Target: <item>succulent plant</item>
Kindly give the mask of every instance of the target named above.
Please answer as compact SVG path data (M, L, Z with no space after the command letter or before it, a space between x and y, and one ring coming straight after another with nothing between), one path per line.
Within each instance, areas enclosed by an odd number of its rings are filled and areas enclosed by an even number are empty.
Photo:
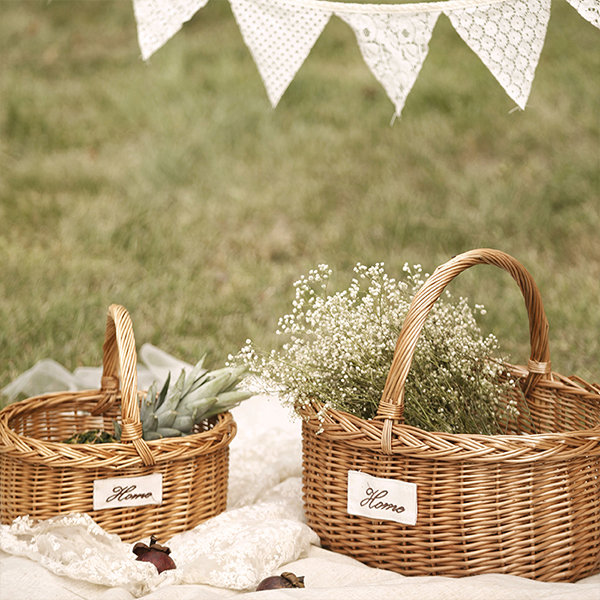
M140 418L142 425L143 439L149 441L169 437L179 437L194 433L194 428L203 421L233 408L253 394L238 389L238 385L243 379L247 370L246 367L226 367L213 371L209 371L203 368L204 357L187 373L183 370L173 386L170 385L171 377L170 373L159 392L157 382L153 382L145 395L140 402ZM120 422L113 421L114 434L96 429L78 433L62 441L73 444L119 442L122 430Z
M159 393L157 383L153 382L145 396L141 401L140 412L144 439L148 441L169 437L183 436L193 433L195 425L204 420L229 410L252 395L236 388L242 380L246 371L245 367L227 367L213 371L209 371L203 368L204 356L188 374L183 369L174 385L170 387L171 374L169 374ZM115 438L119 439L121 434L121 425L114 421Z

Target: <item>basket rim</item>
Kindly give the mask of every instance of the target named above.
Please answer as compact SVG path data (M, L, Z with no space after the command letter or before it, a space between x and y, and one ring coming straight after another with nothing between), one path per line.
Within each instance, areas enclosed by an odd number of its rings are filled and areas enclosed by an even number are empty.
M430 432L404 424L396 424L392 426L391 454L382 452L381 441L383 422L375 420L367 420L331 408L324 421L303 417L303 436L308 432L315 440L322 439L323 443L343 445L357 449L374 452L382 456L404 456L415 459L420 458L431 460L490 463L494 462L519 463L537 461L560 461L569 460L583 455L600 457L600 427L572 432L523 435L448 434L441 432Z
M529 439L535 440L556 439L568 436L578 437L591 435L592 439L600 435L600 425L588 429L574 430L562 432L555 432L531 434L484 434L450 433L438 431L429 431L403 423L396 423L393 427L394 431L401 430L412 433L423 433L429 436L435 436L450 440L454 439L459 440L464 440L469 439L480 440L499 439L521 441ZM346 425L348 421L358 421L383 427L383 422L375 418L371 419L365 419L339 409L330 408L326 409L326 415L338 414L341 417L337 423ZM306 410L302 409L300 413L304 422L312 421L312 416L318 413L314 410ZM318 400L314 400L312 404L316 405L320 404ZM348 433L353 433L355 430L348 429Z
M0 411L0 456L5 455L28 462L43 463L56 467L89 468L93 467L117 469L134 466L145 466L134 445L128 441L111 442L100 444L70 444L63 442L46 440L17 433L10 425L12 419L44 409L44 404L51 404L50 410L60 411L61 404L71 404L75 401L95 402L106 394L100 390L90 390L53 392L30 397L8 405ZM184 436L163 438L146 442L152 450L156 463L170 462L190 459L228 446L236 434L237 427L231 412L227 411L212 417L213 424L209 429ZM82 407L87 413L87 408Z
M493 462L501 461L516 463L533 460L566 460L582 454L600 456L600 424L590 428L569 431L528 434L480 434L432 432L403 423L396 422L392 425L391 454L442 460ZM340 409L326 408L321 419L316 416L323 404L317 399L313 399L297 409L305 427L313 436L326 438L328 443L337 443L382 453L381 440L384 427L384 419L365 419ZM600 388L595 384L589 384L577 376L568 377L552 372L550 378L540 385L575 395L600 402ZM515 365L506 365L514 369L515 374L526 372L526 368Z

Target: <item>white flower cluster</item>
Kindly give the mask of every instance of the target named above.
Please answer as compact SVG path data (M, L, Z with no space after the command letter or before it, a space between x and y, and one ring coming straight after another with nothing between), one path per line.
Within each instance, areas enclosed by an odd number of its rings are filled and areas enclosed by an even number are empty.
M269 391L276 390L297 408L317 399L323 407L321 417L329 407L347 411L368 420L375 415L392 360L397 339L413 295L428 277L417 264L412 268L404 264L404 281L394 280L385 273L383 262L368 267L358 263L354 269L354 277L346 290L328 294L332 270L326 265L320 265L296 282L292 311L279 319L277 334L286 339L281 348L262 354L249 339L235 360L244 364L260 377ZM484 314L484 308L478 304L472 310L465 298L454 299L446 292L433 306L422 332L406 384L404 419L406 423L429 430L456 433L499 433L498 411L507 404L499 400L514 393L514 385L503 376L502 358L497 357L498 343L493 334L483 338L474 313Z

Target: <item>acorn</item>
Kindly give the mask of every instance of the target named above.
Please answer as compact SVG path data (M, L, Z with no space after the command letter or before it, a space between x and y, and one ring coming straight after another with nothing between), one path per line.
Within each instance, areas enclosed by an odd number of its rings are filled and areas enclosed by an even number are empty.
M304 576L297 577L296 575L290 572L285 572L278 576L271 576L266 578L259 583L255 591L260 591L273 589L292 588L304 588Z
M153 534L151 537L149 546L141 542L136 543L132 550L137 557L137 561L151 562L157 569L159 574L166 570L176 569L176 566L173 560L169 555L170 553L170 548L157 544L157 539Z

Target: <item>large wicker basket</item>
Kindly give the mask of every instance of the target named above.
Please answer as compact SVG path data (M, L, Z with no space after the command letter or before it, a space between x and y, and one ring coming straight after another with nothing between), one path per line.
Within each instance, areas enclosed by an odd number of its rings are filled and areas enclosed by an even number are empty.
M62 392L33 397L8 406L0 412L0 520L6 524L22 514L39 520L70 512L87 513L106 530L118 534L125 541L134 541L154 534L162 541L226 510L229 445L237 429L231 414L226 413L205 422L191 435L146 442L142 437L137 386L135 341L130 316L122 306L112 305L109 309L103 353L103 377L100 391ZM115 478L138 478L148 474L162 480L162 503L94 510L94 482ZM112 431L114 418L122 423L121 443L87 444L68 444L61 442L76 433L96 428Z
M575 377L565 377L550 370L547 322L537 286L522 265L510 256L496 250L483 249L462 253L437 269L416 295L406 316L376 418L368 421L338 410L327 410L323 421L316 418L321 405L317 401L305 411L303 429L303 482L305 509L309 525L319 534L323 547L347 554L371 566L394 570L406 575L466 576L487 573L504 573L547 581L573 581L600 572L600 387ZM524 393L515 395L525 417L514 419L506 412L509 435L492 436L428 432L402 423L405 382L420 332L430 310L448 283L462 271L476 264L492 264L509 272L519 285L525 299L530 328L531 357L526 367L505 365L519 379ZM416 484L416 523L412 525L348 513L349 473L356 471L378 478ZM507 406L510 397L501 400Z

